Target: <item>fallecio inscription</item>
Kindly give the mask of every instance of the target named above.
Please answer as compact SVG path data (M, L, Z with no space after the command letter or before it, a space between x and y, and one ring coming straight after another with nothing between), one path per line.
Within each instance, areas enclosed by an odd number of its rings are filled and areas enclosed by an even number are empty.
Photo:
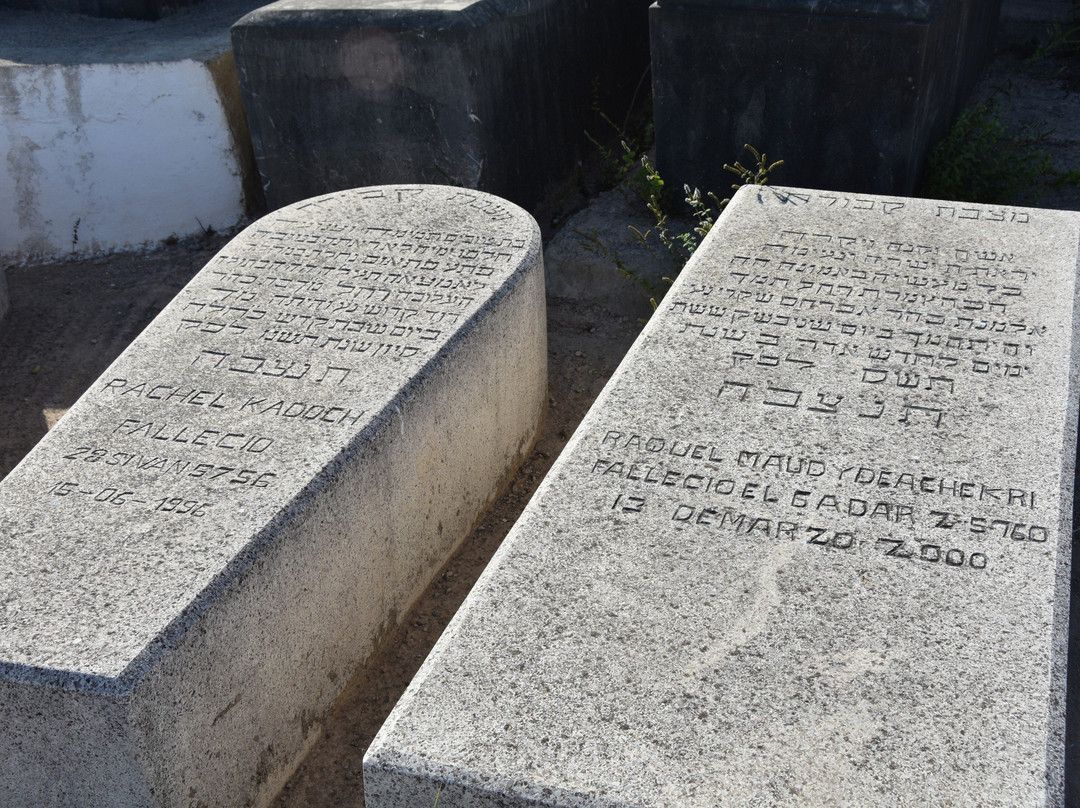
M0 753L0 803L16 805L103 805L118 792L133 804L240 804L271 796L317 731L321 717L388 620L405 611L529 447L547 398L542 268L536 226L522 210L486 194L458 189L404 186L352 190L298 203L259 220L224 248L88 391L57 427L0 485L0 688L11 695L0 711L12 748ZM92 731L101 709L110 723L103 740ZM97 748L104 744L108 766L99 766Z
M1062 805L1064 692L1072 483L1077 421L1076 296L1080 214L773 188L741 190L672 289L367 755L365 781L369 806L419 805L442 784L440 804L499 805L783 806Z

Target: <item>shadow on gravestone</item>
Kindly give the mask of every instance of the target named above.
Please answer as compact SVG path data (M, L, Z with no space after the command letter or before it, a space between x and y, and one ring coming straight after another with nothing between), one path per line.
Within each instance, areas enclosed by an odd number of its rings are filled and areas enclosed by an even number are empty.
M751 186L740 190L682 273L376 738L364 759L367 808L439 805L448 808L790 806L1062 806L1064 790L1066 656L1077 419L1077 279L1080 214Z
M161 313L0 485L0 794L3 806L266 805L317 737L326 711L376 641L404 614L531 449L546 402L546 324L539 230L523 210L484 193L443 187L397 186L353 190L306 201L261 219L230 242Z

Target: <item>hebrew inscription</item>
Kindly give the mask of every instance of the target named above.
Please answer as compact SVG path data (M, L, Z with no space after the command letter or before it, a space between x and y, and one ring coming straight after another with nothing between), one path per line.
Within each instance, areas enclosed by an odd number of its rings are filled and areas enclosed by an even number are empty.
M193 522L202 545L194 560L181 553L150 570L136 587L162 601L192 597L272 517L372 424L395 417L397 396L520 268L531 243L520 216L491 198L464 190L387 188L357 190L344 204L341 195L313 200L260 220L222 250L72 410L21 474L13 473L7 485L29 487L55 523L99 525L92 532L115 532L115 541L151 558L160 546L188 547ZM161 618L101 649L100 671L114 671L167 620L164 605ZM444 227L416 226L411 212L433 193L447 210ZM5 627L25 622L29 633L32 613L7 612ZM75 649L60 649L55 659L34 661L61 664ZM6 659L31 659L31 652L13 648ZM108 584L102 583L100 611L107 612ZM40 519L29 533L42 533L45 522Z
M94 393L114 405L116 415L105 429L61 456L78 467L95 466L124 473L131 491L122 485L100 488L65 479L48 488L51 496L79 495L90 503L145 505L159 511L203 517L214 507L184 488L193 480L212 482L218 499L236 488L274 486L281 451L275 444L303 435L354 431L372 417L386 391L372 375L375 367L402 381L429 359L487 295L494 279L503 277L526 243L522 238L322 220L315 201L313 219L283 220L255 226L249 245L228 245L178 300L169 338L171 375L162 375L163 368L143 362L99 379ZM383 200L388 191L366 191L363 200ZM483 218L498 219L498 211L481 213Z
M378 806L425 805L441 793L474 805L801 806L1062 806L1071 511L1077 418L1077 270L1080 265L1080 214L746 186L741 188L675 283L372 745L365 760L365 799Z
M609 419L591 436L588 474L608 491L606 506L619 520L648 518L715 537L715 541L799 542L839 556L870 556L879 561L912 563L930 573L978 576L1001 565L1007 571L1028 553L1042 558L1059 538L1061 476L1045 473L1044 460L1060 451L1030 424L1063 406L1069 371L1059 352L1071 332L1071 300L1060 301L1058 277L1044 268L1045 248L1031 228L1040 215L1032 211L954 208L915 200L858 199L828 193L762 191L755 214L772 212L773 219L702 249L694 271L665 298L652 338L656 358L680 357L674 371L643 359L644 369L671 398L652 407L686 413L683 425L661 428L654 417ZM1048 402L1045 390L1061 391Z

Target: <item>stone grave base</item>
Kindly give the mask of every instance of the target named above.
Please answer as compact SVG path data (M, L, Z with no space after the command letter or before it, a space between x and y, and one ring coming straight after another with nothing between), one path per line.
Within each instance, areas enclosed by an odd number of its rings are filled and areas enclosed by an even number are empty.
M571 181L582 157L594 150L585 132L607 139L613 133L594 108L621 122L640 91L648 62L647 0L480 0L407 0L373 3L334 3L321 0L278 0L244 17L233 27L233 40L257 163L271 209L308 196L348 187L401 181L447 183L488 191L531 209L551 191Z
M668 186L679 190L685 184L724 195L732 180L722 164L752 161L744 143L786 161L781 177L786 184L860 192L910 194L916 188L928 148L943 136L992 50L1000 0L934 0L924 3L861 3L845 0L819 4L810 0L780 0L763 4L746 0L659 0L650 10L657 163Z

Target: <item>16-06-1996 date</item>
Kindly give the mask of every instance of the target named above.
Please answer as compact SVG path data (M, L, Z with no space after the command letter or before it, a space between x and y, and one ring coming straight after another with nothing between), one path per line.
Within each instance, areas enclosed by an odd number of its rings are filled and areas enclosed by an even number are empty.
M155 511L179 516L204 517L213 503L198 500L189 500L182 497L166 497L149 500L140 497L135 491L109 487L95 489L82 488L78 482L65 481L54 484L48 491L50 495L60 497L74 496L85 497L90 501L119 507L131 505L145 505Z

